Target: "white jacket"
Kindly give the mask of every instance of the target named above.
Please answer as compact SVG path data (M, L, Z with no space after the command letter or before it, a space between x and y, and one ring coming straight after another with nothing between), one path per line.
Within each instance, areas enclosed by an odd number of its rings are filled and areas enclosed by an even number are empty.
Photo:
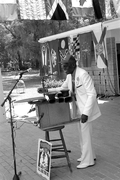
M76 68L75 77L75 91L76 95L77 103L80 113L80 114L84 114L88 116L88 121L91 121L97 119L101 114L98 104L96 96L97 96L93 81L91 77L89 76L88 72L78 67ZM64 89L68 88L72 93L72 78L71 74L68 74L65 81L61 87L60 89Z

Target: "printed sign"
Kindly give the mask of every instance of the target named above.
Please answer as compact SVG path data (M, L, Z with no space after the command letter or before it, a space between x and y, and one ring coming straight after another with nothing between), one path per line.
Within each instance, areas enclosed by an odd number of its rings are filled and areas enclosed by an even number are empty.
M51 158L52 144L50 142L40 139L38 141L38 148L37 163L37 173L43 177L48 180L50 180L51 163Z

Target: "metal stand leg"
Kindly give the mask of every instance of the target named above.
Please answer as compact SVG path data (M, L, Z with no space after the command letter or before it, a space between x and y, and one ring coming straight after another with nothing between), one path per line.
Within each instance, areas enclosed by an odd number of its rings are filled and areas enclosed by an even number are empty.
M14 174L15 172L13 179L14 180L20 180L19 177L21 175L21 171L19 174L20 175L17 175L16 162L15 152L15 148L14 135L13 129L14 129L12 117L12 112L11 101L11 97L9 97L9 101L10 113L10 118L11 122L10 120L11 128L12 143L13 153L14 167Z

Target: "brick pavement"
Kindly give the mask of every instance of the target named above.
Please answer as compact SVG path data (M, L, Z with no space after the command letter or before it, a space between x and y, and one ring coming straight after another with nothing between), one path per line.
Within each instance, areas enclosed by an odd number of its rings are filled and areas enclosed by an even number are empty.
M52 168L51 173L51 180L85 180L120 180L120 97L115 97L107 99L99 100L99 105L102 112L102 116L98 120L94 122L93 127L93 140L96 153L97 157L97 161L95 166L81 170L75 169L78 164L76 160L80 155L79 143L78 132L78 124L76 123L67 125L63 130L63 132L67 147L72 151L69 155L73 171L72 173L70 172L65 159L57 160L52 160L52 164L57 165L67 165L57 168ZM17 168L17 172L21 171L22 173L20 180L39 180L43 179L36 172L37 147L38 143L38 138L44 139L44 132L37 127L32 124L20 122L18 121L15 125L15 138L16 152ZM6 122L0 122L0 180L12 180L14 173L13 166L12 145L10 123ZM58 136L55 131L52 136ZM20 105L19 111L23 112Z

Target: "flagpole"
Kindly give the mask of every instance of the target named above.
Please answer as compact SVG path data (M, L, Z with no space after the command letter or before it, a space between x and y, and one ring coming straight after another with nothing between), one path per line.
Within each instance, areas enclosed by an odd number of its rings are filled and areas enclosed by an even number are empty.
M106 90L107 92L106 87L107 83L105 77L104 79L104 93L105 97L107 97L106 94ZM105 42L103 38L103 44L105 52L105 59L107 57L106 50ZM103 33L103 22L101 22L101 30ZM106 67L107 71L108 73L108 63ZM103 70L104 72L104 67ZM108 62L108 59L107 60Z
M116 91L114 87L109 74L108 65L107 66L107 72L110 83L114 91L115 95L116 96L120 96ZM106 48L104 40L103 39L103 44L105 51L105 59L107 57L106 50ZM103 23L101 21L101 30L103 30ZM106 81L105 84L107 83ZM108 62L108 59L107 60Z

